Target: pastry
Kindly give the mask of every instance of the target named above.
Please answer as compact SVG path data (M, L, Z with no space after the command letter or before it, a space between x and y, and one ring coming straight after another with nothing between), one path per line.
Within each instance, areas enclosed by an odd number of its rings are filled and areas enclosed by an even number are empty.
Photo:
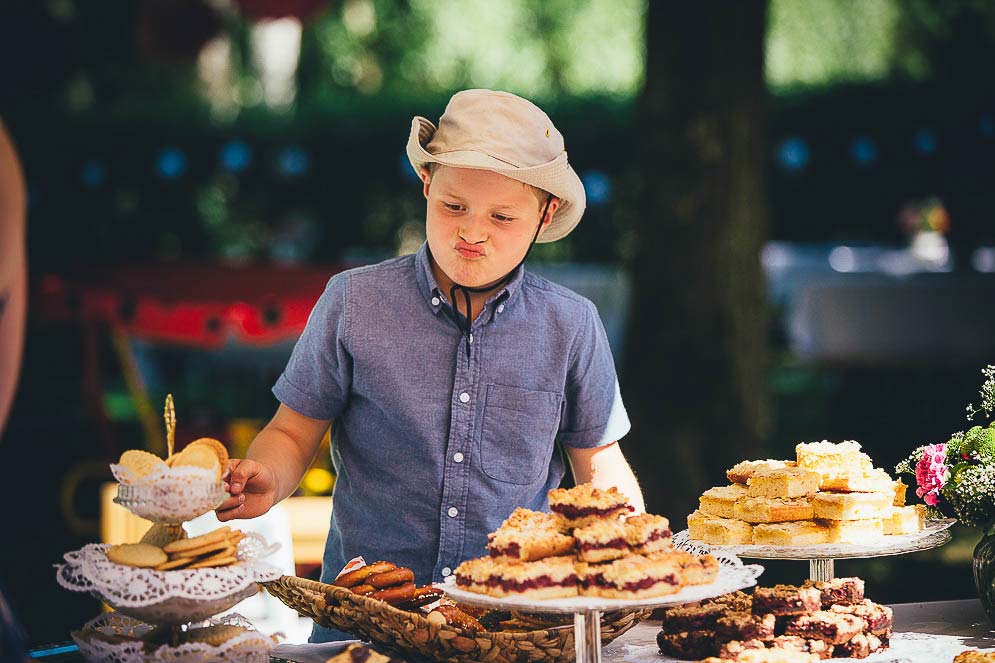
M881 517L857 520L828 520L822 521L829 531L829 543L838 544L852 544L865 545L873 543L885 534Z
M629 554L625 526L621 520L599 520L586 526L575 528L574 533L579 559L586 562L594 563L619 559Z
M817 612L822 606L822 595L819 590L811 587L800 587L789 585L776 585L772 587L757 587L753 593L752 611L756 614L772 614L777 616L796 615Z
M892 493L896 491L895 482L884 470L878 469L867 470L863 469L852 469L848 468L839 473L824 475L820 484L820 489L827 491L852 492L873 492Z
M787 467L794 467L798 464L794 461L786 461L767 459L769 460L743 461L726 471L726 476L730 482L738 484L746 484L755 471L759 469L779 469Z
M816 522L810 521L795 521L780 523L758 524L753 531L753 543L757 545L788 546L806 546L827 543L829 536L828 528Z
M625 535L627 543L632 552L639 554L649 554L672 550L672 534L668 519L662 516L651 514L642 514L628 517L624 522Z
M856 520L886 517L892 505L893 495L886 493L842 493L820 492L811 497L815 518L830 520Z
M617 518L635 511L625 496L614 487L606 490L594 487L587 482L568 489L559 488L549 491L548 497L551 511L557 515L563 527L569 528L582 527L599 519Z
M709 515L725 518L738 518L734 513L734 505L736 501L747 496L748 492L747 487L738 483L726 486L713 487L703 493L699 499L699 511Z
M676 553L663 553L651 559L644 556L632 555L604 564L587 564L580 561L577 565L577 574L580 579L580 594L584 596L595 596L605 598L636 599L670 595L678 592L685 585L685 575L682 570L680 558L676 557Z
M861 451L861 445L854 441L848 441L837 443L823 442L803 443L796 445L797 462L800 467L816 470L822 474L830 475L850 469L872 469L871 459Z
M805 497L791 499L763 497L746 497L737 501L734 506L734 518L751 523L763 523L807 520L813 518L813 508L809 499Z
M467 590L498 597L519 596L540 599L576 596L578 592L578 576L574 566L574 558L569 556L558 556L525 563L507 563L484 557L468 560L459 565L455 571L457 585Z
M704 542L710 545L727 545L748 544L753 541L753 526L743 521L709 516L700 511L696 511L687 518L690 539Z
M923 530L925 526L925 505L913 505L911 506L892 506L887 515L883 520L884 533L890 535L898 535L915 533Z
M821 478L818 473L802 467L785 468L775 469L758 469L748 481L748 488L750 497L764 497L795 498L813 494L818 490Z

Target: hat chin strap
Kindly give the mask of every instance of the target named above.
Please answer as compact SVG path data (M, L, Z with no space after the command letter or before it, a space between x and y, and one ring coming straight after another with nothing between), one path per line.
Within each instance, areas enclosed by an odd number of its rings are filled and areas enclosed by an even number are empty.
M507 284L518 269L524 264L536 242L553 197L551 194L545 204L540 216L540 220L533 238L524 256L517 265L493 285L481 287L472 287L454 283L450 290L450 299L454 312L454 318L457 326L464 338L467 356L469 359L471 352L471 328L473 320L470 293L481 293L493 291ZM456 305L456 294L457 290L462 291L467 311L465 319L460 315Z

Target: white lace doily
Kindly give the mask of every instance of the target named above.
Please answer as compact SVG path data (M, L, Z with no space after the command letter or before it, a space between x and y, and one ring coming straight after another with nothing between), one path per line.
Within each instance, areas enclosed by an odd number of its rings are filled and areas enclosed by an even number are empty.
M721 595L756 585L757 579L765 569L759 565L744 565L736 556L716 553L715 557L719 560L719 573L714 581L706 585L686 586L676 594L660 597L634 600L591 597L575 597L555 599L534 599L507 597L501 598L479 594L457 587L454 576L449 576L444 582L434 584L457 602L497 609L511 609L550 613L574 613L589 610L612 611L623 609L636 609L646 607L662 607L685 604Z
M85 660L102 663L192 663L221 662L242 663L268 663L270 652L281 634L269 637L252 629L251 623L239 615L227 615L203 625L232 625L251 629L229 639L221 645L212 645L205 643L185 643L178 646L161 645L154 649L146 650L146 643L138 639L151 631L153 627L148 624L117 613L105 613L90 621L81 629L71 634ZM90 637L95 633L111 636L109 640Z
M673 536L673 545L677 548L696 554L727 554L756 559L793 559L797 560L861 558L898 555L935 548L947 543L951 537L949 529L957 520L953 519L938 519L928 521L923 531L914 534L881 536L864 544L820 544L804 546L733 545L725 546L710 545L700 541L690 539L688 530L683 530Z
M120 483L115 501L140 517L156 522L169 523L178 523L191 520L218 507L228 495L222 482L218 481L216 473L206 469L192 466L162 467L137 480L129 469L113 463L110 469Z
M66 563L57 565L57 581L63 587L72 591L90 592L123 613L152 624L183 624L202 620L229 608L258 591L257 583L275 580L282 575L279 569L260 560L278 549L280 544L268 545L262 536L248 531L238 548L239 562L230 566L162 571L131 567L111 562L105 553L111 546L104 544L90 544L79 550L64 555Z

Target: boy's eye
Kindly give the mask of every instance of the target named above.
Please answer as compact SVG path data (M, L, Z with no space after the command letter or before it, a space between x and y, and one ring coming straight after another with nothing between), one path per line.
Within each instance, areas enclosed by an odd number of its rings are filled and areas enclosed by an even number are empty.
M513 218L498 214L497 214L493 217L500 222L505 223L512 222Z
M462 206L458 204L452 203L442 202L445 208L451 211L460 211L462 208Z

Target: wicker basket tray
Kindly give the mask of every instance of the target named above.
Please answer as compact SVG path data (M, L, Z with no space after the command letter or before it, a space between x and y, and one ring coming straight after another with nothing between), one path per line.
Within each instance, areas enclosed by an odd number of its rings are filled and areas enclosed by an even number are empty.
M426 660L466 663L481 661L498 663L511 662L573 662L575 654L573 624L527 632L469 632L447 625L433 625L420 613L402 611L381 601L355 594L346 589L292 576L283 576L278 580L262 584L266 589L290 607L322 626L347 631L378 644L411 660ZM649 616L650 609L605 614L602 621L602 643L607 644Z

